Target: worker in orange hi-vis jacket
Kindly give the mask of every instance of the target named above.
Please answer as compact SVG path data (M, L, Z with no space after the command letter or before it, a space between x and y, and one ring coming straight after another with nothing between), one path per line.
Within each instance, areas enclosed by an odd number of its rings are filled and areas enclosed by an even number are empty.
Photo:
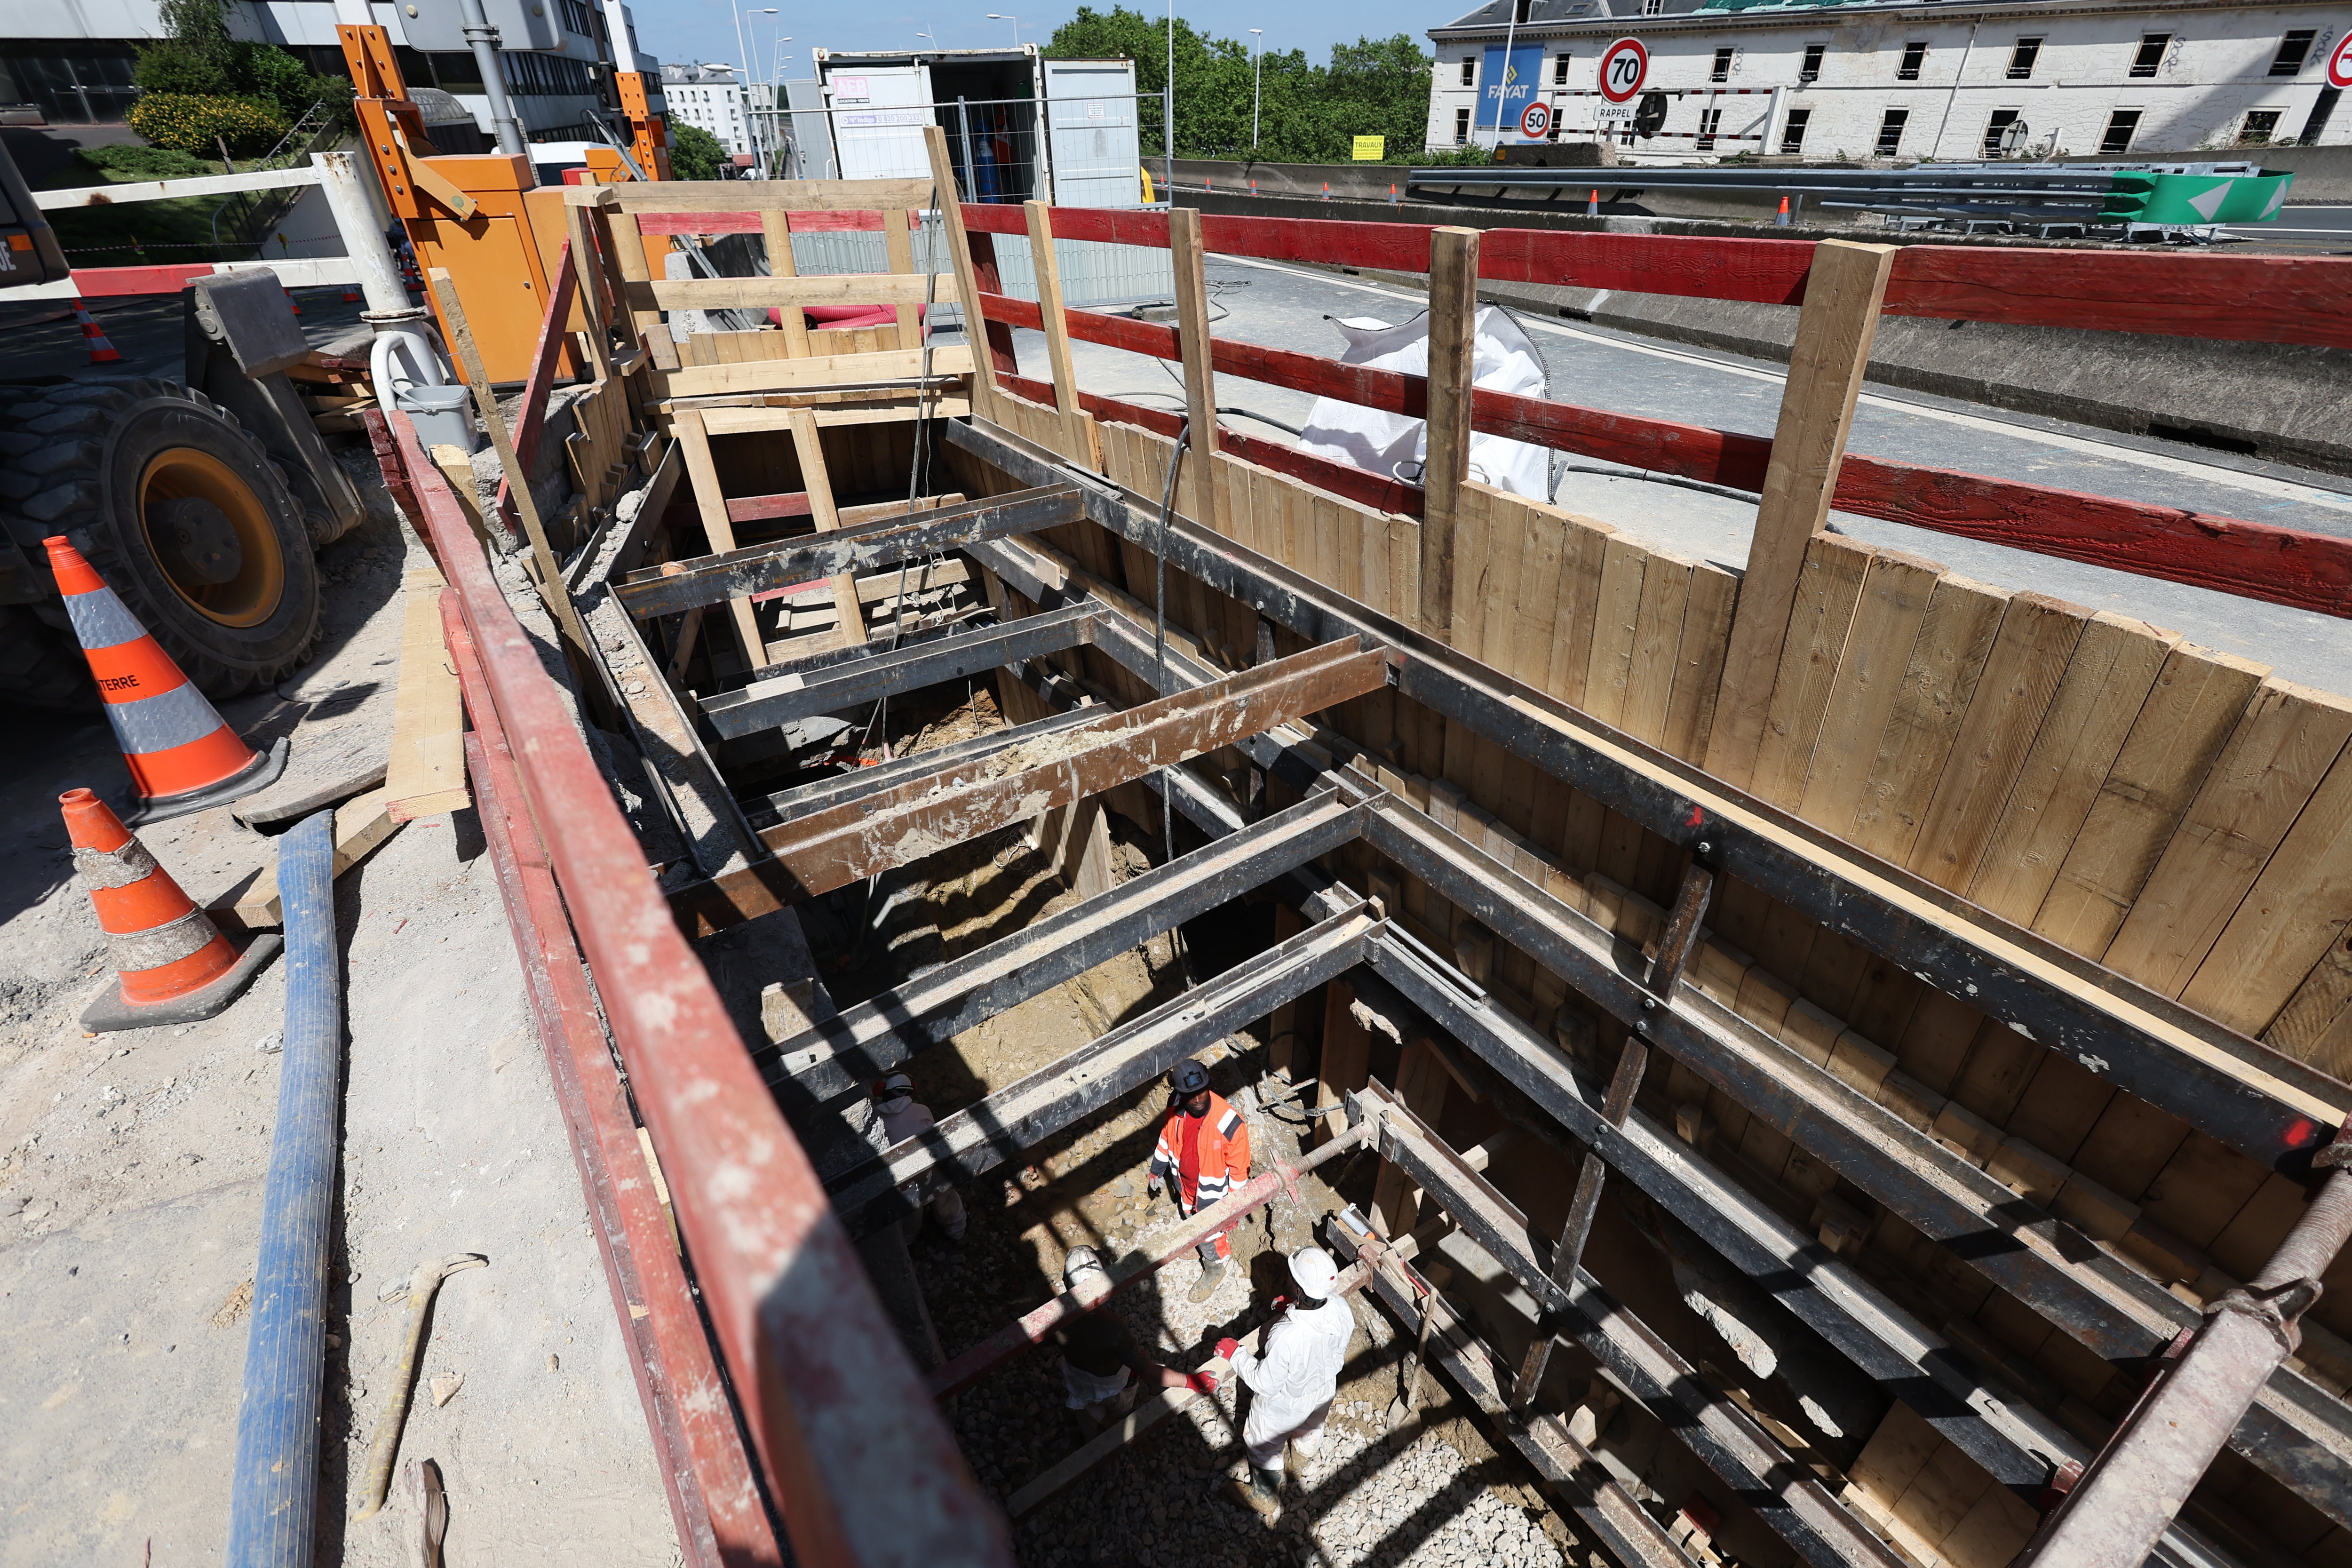
M1248 1178L1251 1155L1248 1129L1239 1110L1209 1089L1207 1069L1194 1058L1185 1058L1171 1070L1171 1101L1149 1170L1147 1194L1156 1199L1160 1184L1167 1184L1181 1213L1189 1216L1211 1206ZM1231 1249L1225 1235L1222 1233L1199 1244L1202 1272L1188 1296L1195 1303L1208 1300L1223 1279Z

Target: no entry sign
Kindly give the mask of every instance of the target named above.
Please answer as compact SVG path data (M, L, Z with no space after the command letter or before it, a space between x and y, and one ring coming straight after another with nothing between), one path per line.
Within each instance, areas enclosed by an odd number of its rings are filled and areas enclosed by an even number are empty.
M1646 76L1647 50L1638 39L1625 37L1611 44L1601 56L1599 65L1599 89L1604 99L1612 103L1628 103L1639 91Z

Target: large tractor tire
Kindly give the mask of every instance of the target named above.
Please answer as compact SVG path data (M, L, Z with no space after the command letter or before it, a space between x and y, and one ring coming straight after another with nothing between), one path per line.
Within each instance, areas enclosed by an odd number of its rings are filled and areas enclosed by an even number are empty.
M272 684L307 661L321 633L320 579L301 511L261 445L212 401L174 383L144 380L80 384L40 390L0 413L0 501L8 531L30 559L45 563L38 539L62 533L85 556L194 683L217 700ZM0 668L0 694L42 703L36 691L23 692ZM60 604L34 605L33 616L53 626L64 623ZM26 616L20 606L8 623L11 634Z

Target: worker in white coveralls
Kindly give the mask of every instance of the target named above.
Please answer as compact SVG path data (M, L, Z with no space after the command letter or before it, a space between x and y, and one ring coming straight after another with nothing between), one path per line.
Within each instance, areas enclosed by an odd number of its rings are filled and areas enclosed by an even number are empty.
M911 1100L912 1081L905 1073L894 1073L877 1082L871 1091L877 1121L868 1134L886 1151L936 1125L929 1108ZM966 1233L967 1218L961 1193L951 1185L936 1194L928 1205L950 1243L960 1244ZM919 1210L902 1222L901 1230L910 1246L920 1233L922 1211Z
M1276 1300L1283 1312L1265 1331L1263 1351L1253 1355L1232 1338L1221 1340L1216 1348L1254 1396L1242 1433L1251 1471L1248 1482L1234 1480L1230 1486L1237 1499L1264 1516L1276 1514L1285 1469L1300 1474L1318 1447L1356 1322L1347 1300L1332 1296L1339 1270L1328 1254L1311 1246L1291 1255L1289 1271L1303 1296L1296 1301Z

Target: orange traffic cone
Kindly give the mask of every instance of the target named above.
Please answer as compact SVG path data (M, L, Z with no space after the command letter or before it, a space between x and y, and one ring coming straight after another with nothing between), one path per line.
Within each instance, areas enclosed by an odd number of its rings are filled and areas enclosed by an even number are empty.
M362 294L355 284L347 283L342 289L341 303L362 302Z
M86 339L91 363L97 364L118 363L123 358L114 348L88 310L84 301L78 297L74 302L75 318Z
M1587 216L1600 216L1598 192L1596 187L1591 191L1589 197Z
M1790 198L1784 195L1780 199L1776 220L1776 226L1787 226L1790 221Z
M240 739L68 541L60 535L44 540L58 590L96 680L140 801L132 821L158 821L233 800L274 782L284 770L288 742L281 737L267 754L257 754Z
M288 299L293 315L299 318L302 313L299 301L291 293L290 289L281 289Z
M258 936L242 955L93 791L78 787L59 796L76 869L108 939L110 962L118 973L117 985L94 1000L82 1015L83 1028L94 1033L201 1020L225 1011L283 943L277 932Z

